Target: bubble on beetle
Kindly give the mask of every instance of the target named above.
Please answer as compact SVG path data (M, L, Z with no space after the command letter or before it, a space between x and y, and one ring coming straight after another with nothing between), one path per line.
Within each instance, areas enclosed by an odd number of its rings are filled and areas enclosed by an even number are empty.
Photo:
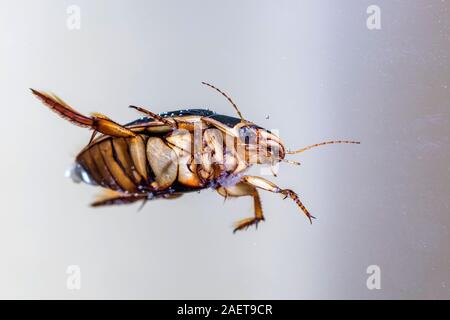
M65 175L66 177L71 178L73 182L78 183L83 182L87 184L94 185L98 184L93 180L92 179L88 173L79 163L76 163L66 170Z
M76 183L80 183L82 181L80 176L76 173L77 168L77 164L73 164L68 168L66 169L65 174L64 174L66 178L68 178L72 179L72 181Z

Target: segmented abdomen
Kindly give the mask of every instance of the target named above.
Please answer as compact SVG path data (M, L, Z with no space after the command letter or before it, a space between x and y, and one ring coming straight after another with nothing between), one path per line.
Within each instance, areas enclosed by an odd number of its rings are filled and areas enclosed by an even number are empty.
M154 136L140 135L130 138L122 138L104 137L100 138L84 149L77 157L77 162L83 169L81 180L88 182L92 181L99 185L113 190L132 193L156 192L170 189L177 192L191 191L208 187L231 174L240 172L248 166L243 162L238 160L229 150L224 148L223 142L210 130L204 130L202 139L208 146L207 150L200 149L200 163L194 161L195 148L193 149L194 138L191 132L186 132L163 136Z
M119 138L107 137L101 138L90 145L78 155L76 161L83 169L83 173L88 179L81 179L91 181L103 187L118 191L132 193L153 192L167 189L175 184L193 188L202 188L203 186L193 173L186 169L182 162L182 158L174 151L175 147L166 140L160 137L149 137L142 134L134 138Z
M99 185L107 188L119 191L124 191L132 193L137 192L145 186L148 176L145 153L145 144L142 137L138 136L136 141L124 138L113 138L109 137L98 142L95 142L84 150L78 155L76 160L83 168L88 176Z

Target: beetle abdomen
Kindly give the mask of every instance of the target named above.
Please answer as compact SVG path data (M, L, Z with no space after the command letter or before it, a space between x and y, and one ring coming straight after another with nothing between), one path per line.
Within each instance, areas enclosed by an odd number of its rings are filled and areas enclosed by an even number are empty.
M167 192L183 192L201 189L221 183L222 179L230 175L234 175L246 169L248 165L245 161L239 161L235 148L236 142L234 138L231 146L226 147L224 139L218 130L209 128L203 131L200 141L195 141L193 132L189 130L180 130L167 133L151 133L142 128L134 129L142 132L134 137L123 138L117 137L103 136L95 140L78 155L77 162L83 169L79 173L80 180L90 183L93 182L105 188L128 193L157 193L167 190Z
M199 188L204 187L200 183L193 185L184 183L186 179L186 174L180 174L186 164L179 166L177 148L161 137L148 137L143 134L132 138L116 138L108 137L100 138L87 147L77 156L76 161L83 171L79 170L80 180L85 182L97 184L105 188L128 193L135 193L156 192L169 189L176 191L184 187Z
M84 150L78 155L76 160L82 167L88 176L99 185L113 190L133 193L138 192L142 183L146 180L143 176L137 169L138 165L143 165L140 163L135 164L130 151L133 150L133 145L130 146L130 139L120 138L107 138L91 145Z

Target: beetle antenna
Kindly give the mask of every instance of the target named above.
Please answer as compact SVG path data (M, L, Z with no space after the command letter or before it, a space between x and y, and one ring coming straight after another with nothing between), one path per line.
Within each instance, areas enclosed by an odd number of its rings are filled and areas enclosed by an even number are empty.
M216 87L210 84L205 82L201 82L201 83L214 89L223 95L232 105L236 111L242 121L246 121L245 120L242 115L237 106L229 96L222 91Z
M286 154L297 154L311 149L316 147L325 145L330 144L338 144L342 143L351 144L360 144L360 142L354 141L350 141L337 140L333 141L328 141L316 144L311 145L298 150L292 151L287 151Z

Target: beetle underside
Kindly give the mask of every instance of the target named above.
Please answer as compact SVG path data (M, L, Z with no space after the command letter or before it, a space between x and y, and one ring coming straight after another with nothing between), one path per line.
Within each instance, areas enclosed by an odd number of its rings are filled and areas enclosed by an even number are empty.
M294 191L281 188L264 178L244 174L252 164L266 164L273 165L281 161L296 163L283 158L287 154L300 153L316 146L333 143L360 143L352 141L329 141L291 152L286 150L281 140L274 134L244 119L234 102L224 93L211 85L204 83L218 91L228 99L238 113L239 118L220 115L210 110L198 109L181 110L157 114L140 107L130 106L146 116L126 125L121 125L101 114L96 113L90 117L80 114L55 95L31 90L44 104L64 118L77 125L93 129L93 135L89 143L78 155L71 175L74 180L100 186L108 190L92 206L125 204L159 198L166 199L178 198L185 193L213 187L224 198L248 196L253 197L254 207L254 216L236 222L234 231L245 229L264 220L258 189L280 194L293 200L310 220L314 217L310 214Z

